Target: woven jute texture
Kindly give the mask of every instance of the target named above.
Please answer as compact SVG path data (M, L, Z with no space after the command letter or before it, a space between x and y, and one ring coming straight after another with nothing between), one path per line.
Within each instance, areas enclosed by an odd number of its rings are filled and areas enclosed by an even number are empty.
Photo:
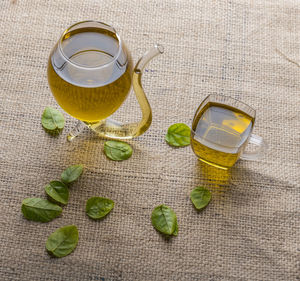
M296 0L229 0L163 0L56 0L0 0L0 223L0 280L63 280L143 280L300 280L300 226L299 222L300 188L300 3ZM150 63L143 76L143 83L153 110L153 124L143 136L129 142L133 147L133 155L129 160L121 162L109 161L103 153L104 140L86 130L72 143L66 142L66 134L77 121L65 113L66 123L65 129L59 137L51 137L41 128L40 120L45 106L59 107L51 94L47 81L46 71L48 55L64 29L76 22L88 19L99 20L114 26L126 43L135 61L155 43L162 43L166 52ZM194 112L202 100L210 93L218 93L239 99L258 110L254 132L264 138L269 146L268 152L260 161L239 161L231 171L227 172L201 164L194 155L190 147L175 149L165 144L164 135L171 124L181 122L191 125ZM28 221L21 215L21 201L27 197L45 197L44 186L51 180L58 179L63 169L78 162L85 165L84 175L70 188L70 201L59 218L45 224ZM56 228L74 223L79 229L79 243L73 254L61 259L50 258L45 249L46 239ZM151 212L158 204L165 204L173 208L178 217L179 235L168 240L153 229L150 219ZM85 215L85 201L92 196L103 196L115 200L115 209L103 221L93 221ZM212 201L204 211L198 213L190 203L189 194L197 185L204 185L212 191ZM131 95L117 114L122 120L138 119L140 115L135 98Z

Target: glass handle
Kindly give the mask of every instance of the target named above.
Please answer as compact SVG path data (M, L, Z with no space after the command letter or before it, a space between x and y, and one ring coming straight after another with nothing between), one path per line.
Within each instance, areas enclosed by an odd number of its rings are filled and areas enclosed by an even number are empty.
M142 85L142 77L143 71L147 64L155 57L163 53L164 49L162 45L156 44L141 57L138 61L134 69L132 79L133 87L136 97L141 109L142 113L142 118L139 123L136 124L133 130L133 136L131 137L136 137L142 134L147 131L151 124L152 120L152 111Z
M261 158L265 153L268 148L268 146L266 142L260 136L253 134L251 134L249 141L249 143L254 145L258 147L257 148L255 151L251 152L243 152L241 156L240 155L240 159L249 160L255 160Z

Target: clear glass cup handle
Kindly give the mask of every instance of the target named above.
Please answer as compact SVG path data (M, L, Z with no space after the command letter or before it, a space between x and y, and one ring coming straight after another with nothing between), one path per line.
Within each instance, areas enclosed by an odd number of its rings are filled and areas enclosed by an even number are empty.
M248 143L252 144L258 147L257 148L255 151L253 151L249 152L245 151L241 154L240 159L249 160L255 160L261 158L265 153L268 148L268 147L267 143L263 140L263 138L257 135L253 134L251 134L250 138Z

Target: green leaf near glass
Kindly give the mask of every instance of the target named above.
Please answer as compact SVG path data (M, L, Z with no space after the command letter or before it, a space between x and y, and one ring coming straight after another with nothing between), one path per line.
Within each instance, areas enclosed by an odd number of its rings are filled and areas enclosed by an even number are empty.
M47 132L54 135L58 135L62 130L64 128L65 122L64 116L57 110L53 108L49 107L46 107L42 115L41 123L46 132Z
M57 203L61 203L61 204L65 205L68 203L69 195L69 191L67 186L63 183L59 181L51 181L50 183L45 186L45 191L48 196Z
M86 203L86 212L89 217L96 220L97 219L101 219L105 217L114 207L114 201L111 200L111 199L100 197L91 197L93 198L89 198Z
M178 123L171 125L168 129L168 131L165 137L165 139L169 145L177 147L186 146L190 145L190 139L191 131L189 127L186 124L182 123Z
M129 52L120 36L113 26L97 21L83 21L74 24L65 30L51 52L48 62L48 82L53 95L62 109L72 116L79 120L76 126L68 135L68 141L73 140L87 126L100 136L115 139L131 139L144 133L151 126L152 116L152 111L141 83L143 71L148 62L158 55L163 53L163 47L157 44L144 54L134 66ZM110 116L122 105L130 91L132 85L142 112L142 119L136 122L128 124L113 120Z
M64 183L69 184L77 180L81 175L83 171L83 165L81 164L77 165L74 165L70 166L63 171L61 175L61 179Z
M153 211L152 210L151 218L152 224L156 230L166 235L172 235L177 236L178 232L178 224L176 215L174 211L169 207L165 205L160 205L156 207L155 207Z
M27 198L22 201L21 211L26 219L39 222L44 222L42 223L48 222L59 216L62 212L62 208L59 206L47 200L40 198Z
M130 145L124 142L112 140L110 141L106 141L104 145L104 152L107 157L112 160L117 161L121 161L126 160L130 158L132 154L132 149Z
M53 232L48 238L46 244L46 248L49 253L54 256L60 258L68 255L72 252L73 252L77 245L79 236L77 227L74 225L69 225L60 228Z
M206 207L209 203L211 199L211 192L207 189L205 187L199 186L192 190L192 191L190 194L190 198L193 204L197 210L201 210Z

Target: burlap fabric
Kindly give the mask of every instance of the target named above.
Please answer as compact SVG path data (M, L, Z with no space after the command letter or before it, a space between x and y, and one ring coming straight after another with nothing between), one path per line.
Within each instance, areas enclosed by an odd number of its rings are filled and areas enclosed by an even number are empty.
M300 54L300 4L298 0L249 1L235 0L227 1L171 0L165 1L133 0L127 1L73 0L59 1L1 0L0 5L0 87L0 158L0 213L0 280L103 280L299 280L299 257L300 227L299 223L300 183L300 81L299 76ZM53 138L44 132L40 124L41 113L47 105L59 108L51 94L47 83L46 68L49 52L64 29L73 23L85 19L100 20L115 26L127 44L135 60L156 41L164 45L165 53L150 64L144 75L144 85L153 109L153 124L146 134L130 142L134 149L133 156L127 161L116 163L107 159L103 153L103 141L87 130L72 143L66 142L66 133L77 122L68 115L65 129L59 137ZM164 136L169 125L178 122L191 123L194 112L201 100L211 93L219 93L237 98L257 109L257 119L254 132L265 138L269 145L269 152L262 160L251 162L241 161L228 173L200 164L189 147L174 150L165 143ZM64 167L81 162L85 165L84 175L71 189L70 202L64 209L61 217L45 224L26 221L20 211L21 201L27 197L45 197L43 187L51 180L58 179ZM74 253L62 259L50 258L44 247L47 236L57 228L69 224L76 224L79 230L79 243ZM162 203L171 206L177 214L179 223L179 235L169 240L165 239L153 229L150 220L151 209ZM92 221L85 214L85 201L92 196L109 197L115 201L114 211L103 221ZM206 185L212 192L213 198L208 208L198 214L191 204L188 193L198 185ZM140 116L132 95L117 115L124 119L134 119Z

